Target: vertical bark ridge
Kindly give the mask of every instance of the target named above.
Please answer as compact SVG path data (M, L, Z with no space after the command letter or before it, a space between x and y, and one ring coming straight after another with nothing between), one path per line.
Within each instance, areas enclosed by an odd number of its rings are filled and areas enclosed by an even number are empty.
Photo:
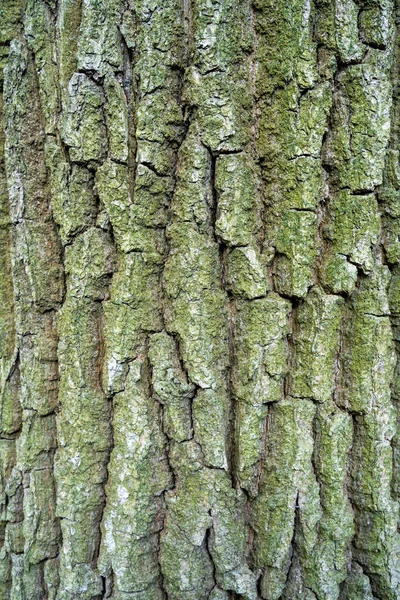
M16 326L20 362L22 421L22 428L17 447L17 462L15 470L15 483L21 486L21 519L14 529L14 541L9 550L12 561L11 597L19 597L31 590L33 598L39 598L54 588L57 574L57 559L60 534L56 513L53 462L56 445L55 414L58 404L58 374L56 313L62 301L64 281L60 243L50 206L50 189L45 161L44 116L40 95L35 57L26 44L25 38L13 42L7 68L5 88L7 126L6 131L6 164L12 226L13 248L12 256ZM23 148L22 152L17 151L20 142ZM27 108L28 98L30 106L29 115Z
M342 293L342 287L329 284L329 278L344 272L333 264L329 254L324 251L325 262L316 280L314 275L316 252L319 241L315 236L314 216L308 213L316 208L323 198L318 190L322 185L324 175L320 156L322 141L326 126L326 120L331 102L330 95L330 85L334 77L332 70L335 58L335 52L330 51L332 46L328 30L325 34L324 46L319 46L319 63L314 73L310 67L316 59L315 51L305 43L299 61L299 52L293 52L296 63L290 55L286 63L283 59L290 46L290 42L285 37L285 46L277 54L280 59L280 66L272 61L264 63L269 70L269 83L271 91L271 105L275 111L280 107L290 107L283 102L292 102L295 115L298 107L300 122L304 114L305 126L300 124L300 132L290 133L290 118L285 111L283 123L279 122L276 118L264 121L264 133L268 151L269 162L264 169L267 178L266 197L271 202L266 212L267 222L266 235L275 250L276 257L273 263L275 288L278 292L295 300L298 305L291 319L295 326L290 335L293 340L289 345L291 352L289 359L290 373L288 389L288 395L292 402L297 399L295 405L299 409L305 399L309 399L315 404L316 416L314 420L315 440L311 430L310 446L317 445L313 452L314 461L304 457L306 471L312 471L313 464L318 467L315 474L317 478L322 496L318 499L316 492L315 477L311 473L309 481L305 480L301 485L307 489L308 506L301 507L301 493L300 496L300 521L302 525L295 547L302 555L301 560L294 556L297 567L293 569L287 581L284 597L314 597L324 593L324 597L337 597L338 585L344 576L346 541L351 535L352 526L347 501L341 507L349 517L343 522L347 524L342 536L344 542L341 552L341 567L337 581L332 576L331 589L321 589L319 581L326 567L325 561L332 564L332 546L335 542L329 542L330 528L338 526L332 520L332 509L327 502L333 490L333 484L338 485L344 490L344 467L343 460L330 465L330 474L327 468L324 446L330 437L336 438L344 453L350 444L349 431L349 419L337 412L332 405L331 394L333 383L333 365L338 345L336 336L332 336L338 328L344 300L331 294ZM337 6L332 15L332 5L319 3L316 8L322 27L319 36L330 20L334 24L333 31L340 26L334 34L334 40L338 46L339 61L361 62L365 54L362 44L358 40L358 11L353 4ZM284 162L284 152L293 152L292 139L294 144L294 156L299 155L301 161L310 161L305 184L309 185L313 182L312 159L314 151L316 160L316 168L314 177L317 185L306 193L299 183L291 195L287 183L290 179L291 167ZM285 575L291 561L285 552L281 557L281 570L269 567L264 590L261 585L261 593L270 598L279 596L279 586L285 584ZM371 20L374 10L367 7L364 12L360 9L360 23L362 23L360 37L366 45L382 50L382 42L374 41L373 24L380 18L379 11ZM274 14L271 9L264 15L262 6L258 14L259 27L261 31L265 22L274 22L275 31L279 31L279 20L284 13L285 8L277 6ZM320 115L314 110L312 131L314 138L307 138L307 126L311 123L307 114L307 102L313 102L313 95L322 91L322 100L318 103L321 111ZM351 170L342 163L333 175L342 178L342 182L333 181L333 188L345 189L352 175ZM303 193L300 197L302 202L314 197L317 205L313 207L290 206L300 189ZM300 214L288 215L285 211L283 223L273 211L288 210L284 201L276 201L281 193L286 193L286 204ZM385 149L384 134L382 138L371 141L377 154L376 161L381 160ZM371 236L371 248L370 255L372 259L372 249L378 238L373 229L375 221L367 225L368 217L364 217L366 225L366 236ZM325 442L322 436L321 424L325 424L328 417L334 424L333 417L337 422L337 426L342 423L336 434L325 427ZM316 565L312 550L315 545L321 529L325 550L318 544L320 551ZM318 375L320 371L331 375L326 386L321 385ZM292 252L309 239L309 251L300 251L298 256ZM274 131L287 132L284 146L280 145L282 137L274 137ZM354 192L366 195L368 188L358 181L359 189L355 187ZM297 239L296 229L293 219L306 228ZM336 468L338 480L333 478L329 494L329 483L326 478L328 474L332 475ZM295 45L299 35L307 36L307 27L302 34L295 31L292 39ZM255 548L260 552L262 544L256 531ZM268 523L268 534L265 538L270 541L273 534L273 527ZM274 88L276 73L282 76L282 83ZM378 118L385 122L385 106L378 113ZM270 497L277 493L280 484L274 483ZM324 289L313 288L307 293L310 286L320 282ZM310 6L305 5L303 15L312 14ZM335 122L333 136L338 136L337 130L341 126ZM268 223L271 213L275 215L272 221L275 232ZM281 154L273 155L274 141ZM353 142L356 135L365 135L362 130L353 135L349 132ZM296 107L296 94L294 86L296 81L299 91ZM265 52L268 48L260 40L259 47ZM261 124L260 135L260 145L263 141L263 124ZM300 148L308 143L308 151L301 152ZM379 168L372 164L370 168L379 174ZM275 182L273 189L268 187L268 180ZM268 101L263 115L269 115ZM308 265L301 262L305 256L310 261ZM288 18L283 27L295 21ZM338 247L346 247L341 238ZM279 544L279 551L283 552L284 544ZM298 451L306 451L306 443ZM276 557L268 559L276 565ZM274 451L267 443L268 453ZM281 179L284 172L286 176L286 183ZM302 71L302 65L307 65L307 71ZM278 410L284 405L278 404L274 409ZM279 166L279 170L274 172L276 162ZM373 211L372 204L365 213ZM310 339L314 340L313 347L308 343ZM355 100L355 107L359 112L360 108ZM263 91L268 88L263 80ZM311 506L314 493L315 507ZM291 534L288 530L288 542L291 538ZM321 465L315 462L316 455ZM273 553L273 544L268 550ZM290 69L292 63L295 75ZM383 89L386 84L383 76ZM272 436L273 426L269 430ZM280 578L280 583L273 578ZM342 203L348 205L347 199ZM292 6L286 10L294 10ZM306 58L307 51L311 53ZM301 62L305 57L306 63ZM285 465L285 472L289 468ZM337 79L341 80L340 73ZM352 99L356 98L353 92ZM295 493L292 500L294 504ZM322 507L317 506L322 502ZM264 512L262 507L259 512Z
M335 19L346 26L336 38L338 67L334 76L334 89L332 117L324 152L330 190L323 232L327 245L322 256L320 272L322 284L328 292L345 295L344 335L341 353L342 373L336 396L339 408L351 415L353 428L348 491L354 514L354 527L349 575L342 588L341 597L352 597L357 589L365 589L365 594L373 594L369 585L379 597L397 597L396 565L377 566L382 556L391 557L398 542L393 527L381 507L389 499L382 487L382 505L375 499L369 502L367 494L373 495L374 482L386 477L390 451L383 440L391 437L392 408L387 400L393 360L385 301L388 274L379 257L379 216L376 198L377 186L382 182L382 169L388 134L369 136L368 126L372 119L381 123L374 132L388 132L388 121L391 93L388 75L393 36L390 4L375 9L367 4L358 8L349 4L346 11L336 9ZM368 385L367 371L375 372L372 366L373 356L379 357L382 374L381 380ZM383 347L377 346L373 331L377 326L384 341ZM372 408L368 409L354 401L359 392ZM372 517L376 530L367 535L365 530ZM380 473L373 470L374 461L383 461ZM388 58L386 65L380 60L386 50ZM381 459L369 457L369 452L380 454ZM385 32L387 37L378 42L376 38ZM383 420L386 424L379 432L378 423ZM380 549L377 539L378 534L383 541ZM367 442L374 434L376 442ZM363 301L369 305L370 314ZM374 77L374 92L371 84ZM347 219L347 233L344 225Z
M7 63L11 40L18 35L21 6L16 5L14 15L4 8L0 16L2 22L0 60L0 307L0 468L0 598L7 598L12 585L11 568L11 552L13 545L12 531L16 529L21 518L21 490L14 469L16 462L16 442L21 433L22 421L20 398L20 380L18 347L16 336L14 297L12 275L11 252L12 243L11 234L11 223L5 164L5 128L6 122L4 100L4 69Z
M396 158L398 154L399 116L399 83L398 78L399 56L399 5L395 1L393 15L394 24L393 57L391 74L392 86L391 126L382 185L378 189L377 199L380 204L381 222L382 226L380 239L382 263L389 267L391 276L387 290L388 294L388 307L385 307L390 317L396 360L396 364L391 385L391 399L394 411L392 419L393 429L387 437L391 445L392 455L391 490L391 497L394 502L394 506L398 506L399 499L398 486L398 450L399 428L398 377L399 360L398 353L398 294L397 287L399 258L396 251L397 229L395 218L398 193L398 181L396 175Z
M224 287L227 268L225 261L229 249L226 243L224 216L229 213L226 204L231 202L230 191L234 191L236 164L243 184L245 162L241 156L248 134L238 119L236 100L237 90L228 86L229 77L234 77L238 85L243 86L242 77L248 81L247 48L240 39L241 27L248 27L249 6L218 2L213 6L207 2L193 3L191 14L191 65L186 69L184 95L189 107L190 120L187 134L178 154L177 182L172 203L171 222L167 230L170 250L164 273L164 285L166 293L166 329L178 339L185 370L196 391L193 400L193 439L182 440L178 445L175 437L171 445L171 458L177 477L177 488L167 493L167 516L161 540L161 563L169 598L229 598L229 589L245 598L256 598L255 579L246 565L245 554L246 532L244 521L244 498L232 488L232 400L229 393L229 297ZM236 18L238 14L245 17L244 24ZM209 95L218 99L216 106ZM235 515L237 522L231 522L231 515Z
M316 43L313 38L314 7L306 1L295 4L255 2L255 26L257 33L257 63L256 92L260 113L259 128L256 145L263 181L265 232L263 250L264 259L273 280L273 290L269 297L270 307L261 311L259 321L271 314L265 331L273 338L267 343L271 365L267 371L274 389L264 388L267 401L275 400L268 412L268 428L265 456L257 493L253 503L252 518L255 531L253 558L255 567L260 569L260 593L263 598L304 597L310 593L306 570L317 541L318 524L321 518L320 487L313 468L315 416L318 402L323 402L314 379L322 365L315 364L314 346L308 343L309 336L318 343L319 323L310 322L308 331L302 331L311 316L318 319L323 307L321 291L316 287L315 266L318 238L317 210L320 202L323 176L320 152L331 100L329 83L318 71ZM273 307L282 305L279 322ZM329 368L329 354L319 359ZM315 566L314 580L318 580L318 566ZM272 336L272 322L278 331Z
M174 486L174 474L169 461L168 436L171 423L169 412L163 405L165 395L158 390L156 376L165 351L168 358L176 355L175 341L165 334L161 281L163 265L168 251L165 235L170 200L174 184L176 153L185 130L180 102L180 77L183 66L183 12L181 4L173 0L156 14L147 3L133 3L124 13L120 28L128 48L133 47L132 82L135 100L135 163L122 168L115 162L116 177L108 164L98 172L97 186L113 223L117 247L121 253L119 270L113 281L107 317L107 342L105 384L113 396L114 414L114 447L109 468L108 498L103 521L103 538L100 556L100 569L106 574L112 569L114 573L114 596L119 597L126 594L142 598L165 598L163 578L160 569L159 537L165 521L165 492ZM114 190L120 186L118 206L112 202ZM135 177L129 186L130 171L134 170Z
M391 115L391 132L386 159L383 183L378 192L378 200L380 204L382 223L382 231L381 240L384 264L387 264L392 275L389 288L389 302L391 321L394 334L394 339L397 359L392 389L392 399L395 407L397 426L395 435L392 441L393 447L393 476L392 487L393 499L399 500L399 476L398 472L399 446L398 413L399 409L398 376L399 368L398 329L399 325L398 318L398 266L399 260L397 240L397 235L396 208L398 200L398 193L399 183L396 175L397 171L397 166L399 131L399 83L398 76L399 54L399 7L396 2L395 11L395 55L392 68L393 86L393 101Z

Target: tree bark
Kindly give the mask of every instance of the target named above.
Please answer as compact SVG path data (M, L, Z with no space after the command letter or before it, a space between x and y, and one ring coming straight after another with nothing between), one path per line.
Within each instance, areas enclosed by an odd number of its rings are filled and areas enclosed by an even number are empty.
M400 600L400 538L399 529L400 461L400 288L399 39L400 5L388 0L0 0L0 114L0 600Z

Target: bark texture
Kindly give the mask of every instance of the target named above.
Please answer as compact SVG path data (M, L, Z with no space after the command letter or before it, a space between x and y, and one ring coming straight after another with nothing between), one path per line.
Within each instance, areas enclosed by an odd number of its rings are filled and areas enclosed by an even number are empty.
M400 368L396 355L400 350L400 129L398 5L391 0L0 0L0 245L0 600L400 600Z

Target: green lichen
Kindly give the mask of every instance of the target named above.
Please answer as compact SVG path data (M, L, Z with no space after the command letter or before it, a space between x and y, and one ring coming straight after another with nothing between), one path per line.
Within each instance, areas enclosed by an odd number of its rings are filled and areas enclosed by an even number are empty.
M267 298L237 303L236 325L234 334L235 351L232 375L232 390L236 400L238 449L238 476L242 487L247 489L255 497L258 491L257 487L264 452L263 441L267 415L268 404L282 399L284 378L288 371L288 352L286 341L289 330L288 317L291 304L276 294L269 294Z
M162 492L172 486L172 479L165 452L165 439L160 430L160 416L156 401L149 398L148 389L149 382L145 363L139 358L129 364L125 382L125 389L114 397L113 410L114 449L111 455L109 466L110 476L106 487L107 503L103 518L102 528L103 532L99 561L99 569L106 575L111 568L114 574L115 592L122 594L124 590L137 595L143 600L162 597L159 582L159 570L157 558L157 533L162 527L163 517L163 501Z
M313 444L312 425L315 413L315 406L307 400L295 399L284 399L273 406L269 415L268 432L266 443L266 453L268 459L263 466L260 482L259 493L253 504L252 513L252 526L256 532L254 552L255 568L262 568L261 591L262 597L268 600L279 600L284 590L291 562L292 544L296 519L301 527L301 545L304 554L313 549L317 540L317 525L322 515L319 500L319 488L311 467Z
M0 8L0 112L0 223L0 600L79 600L116 599L226 600L230 597L271 600L395 600L399 594L399 370L394 353L399 350L399 206L397 51L393 0L240 1L72 0L4 1Z
M365 273L371 273L374 264L373 249L377 242L380 229L380 221L376 197L372 194L364 195L351 194L347 189L338 193L332 198L328 208L329 220L323 231L324 236L330 243L329 247L323 258L321 268L322 281L329 291L336 293L350 293L354 290L357 279L358 269Z
M296 321L297 330L294 335L295 359L290 375L291 381L290 391L293 396L301 398L309 398L317 402L327 402L331 399L335 386L334 374L336 367L336 361L339 350L339 336L341 320L343 316L344 301L341 297L324 294L320 288L314 288L307 297L304 303L299 308Z

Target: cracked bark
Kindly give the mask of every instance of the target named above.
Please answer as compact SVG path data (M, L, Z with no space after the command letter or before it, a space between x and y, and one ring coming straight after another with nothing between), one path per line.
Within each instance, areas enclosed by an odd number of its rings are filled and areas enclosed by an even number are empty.
M164 0L4 0L0 7L0 495L0 600L157 600L365 600L400 599L400 540L398 530L400 465L399 324L400 309L399 194L399 9L396 0Z

